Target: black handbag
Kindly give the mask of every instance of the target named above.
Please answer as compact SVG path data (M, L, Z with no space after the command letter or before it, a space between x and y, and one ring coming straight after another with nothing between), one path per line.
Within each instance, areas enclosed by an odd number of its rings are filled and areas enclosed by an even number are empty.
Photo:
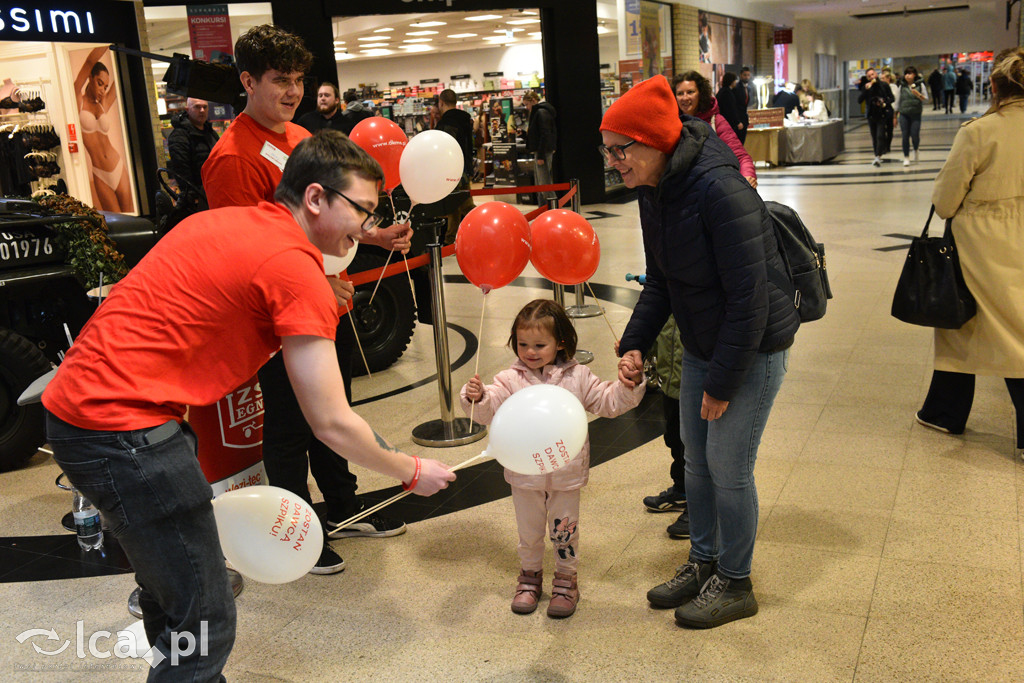
M943 237L928 237L928 226L935 210L933 205L924 229L920 237L913 239L896 288L891 311L894 317L907 323L929 327L949 329L958 329L976 314L976 302L965 283L951 229L952 220L947 218Z

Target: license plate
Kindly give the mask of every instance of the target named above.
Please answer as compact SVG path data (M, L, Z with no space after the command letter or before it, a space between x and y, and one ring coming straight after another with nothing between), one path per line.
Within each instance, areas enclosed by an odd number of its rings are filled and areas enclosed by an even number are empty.
M0 268L59 262L63 262L63 255L54 245L52 237L48 235L43 235L30 231L13 230L9 232L0 232Z

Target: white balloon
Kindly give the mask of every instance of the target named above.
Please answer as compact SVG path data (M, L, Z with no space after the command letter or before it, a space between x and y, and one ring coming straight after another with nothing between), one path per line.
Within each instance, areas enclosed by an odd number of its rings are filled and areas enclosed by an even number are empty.
M223 553L233 567L245 576L264 583L278 584L293 581L305 575L316 564L323 547L323 529L315 511L299 496L276 486L250 486L222 493L213 500L214 513Z
M402 187L413 202L419 204L427 204L439 201L452 192L461 180L464 168L464 160L461 148L453 136L438 130L428 130L414 136L405 147L400 160L399 167Z
M326 275L338 275L348 267L352 262L356 254L359 242L356 242L352 248L348 250L347 254L343 257L339 257L327 254L323 254L324 267Z
M588 429L586 412L578 399L568 390L554 385L538 384L514 393L498 408L489 428L489 442L486 453L507 468L520 474L548 474L563 467L579 454L585 443Z

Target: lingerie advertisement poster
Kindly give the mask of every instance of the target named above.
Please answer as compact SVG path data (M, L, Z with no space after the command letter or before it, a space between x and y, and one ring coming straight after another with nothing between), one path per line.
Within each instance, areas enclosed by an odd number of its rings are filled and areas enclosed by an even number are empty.
M74 48L67 51L73 80L74 110L68 113L68 122L74 122L81 145L80 149L87 166L92 207L98 210L125 213L137 213L130 169L132 164L127 149L121 107L121 85L111 53L105 44L92 48ZM82 201L88 201L88 197L82 196Z

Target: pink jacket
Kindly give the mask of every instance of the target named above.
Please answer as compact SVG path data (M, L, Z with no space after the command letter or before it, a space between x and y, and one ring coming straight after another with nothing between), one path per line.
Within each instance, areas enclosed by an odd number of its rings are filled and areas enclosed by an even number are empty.
M711 108L704 112L698 112L696 116L712 125L718 135L732 150L739 161L741 174L745 177L756 177L756 172L754 164L749 154L745 149L729 123L720 113L717 101L713 96Z
M498 408L512 393L535 384L552 384L565 388L577 397L587 411L602 417L616 417L638 405L645 392L645 383L631 390L617 380L603 382L586 367L573 360L546 366L540 374L530 369L517 358L512 367L497 374L493 384L485 385L483 398L477 403L473 413L475 422L489 424ZM505 480L514 487L543 490L572 490L580 488L587 483L589 474L589 436L579 455L562 468L548 475L524 475L505 469ZM465 385L460 392L462 408L469 416L471 401L467 398Z

